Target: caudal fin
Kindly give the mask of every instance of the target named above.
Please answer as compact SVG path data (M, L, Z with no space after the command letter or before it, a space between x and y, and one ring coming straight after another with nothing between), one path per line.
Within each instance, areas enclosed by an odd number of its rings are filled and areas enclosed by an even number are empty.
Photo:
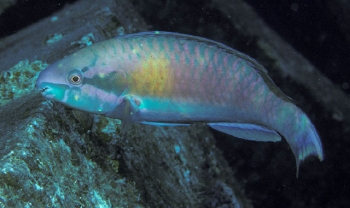
M324 158L321 141L319 136L314 126L310 120L304 112L300 109L291 103L280 110L280 114L284 117L284 122L282 121L283 124L278 126L280 127L279 132L284 136L291 148L294 155L296 159L297 171L297 177L300 163L302 161L307 157L313 155L318 157L322 161Z

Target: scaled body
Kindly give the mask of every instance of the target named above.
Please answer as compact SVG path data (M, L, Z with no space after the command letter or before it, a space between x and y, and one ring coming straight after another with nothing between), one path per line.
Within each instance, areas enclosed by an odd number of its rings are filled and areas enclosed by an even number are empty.
M159 32L150 32L122 36L109 40L101 42L81 50L50 66L41 73L37 81L37 88L42 90L44 96L48 97L74 108L119 119L125 124L132 122L161 125L188 124L195 122L204 122L215 129L245 139L261 141L280 141L280 135L286 138L296 158L297 166L307 155L317 155L322 161L323 155L320 139L314 127L308 117L285 96L274 84L269 78L265 69L253 59L237 51L217 42L197 37L175 33Z

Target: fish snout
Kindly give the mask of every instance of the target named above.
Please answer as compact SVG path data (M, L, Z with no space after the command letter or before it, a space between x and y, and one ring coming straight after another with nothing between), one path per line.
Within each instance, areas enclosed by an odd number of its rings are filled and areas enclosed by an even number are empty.
M52 68L48 67L40 73L36 81L35 88L40 91L42 95L48 98L53 98L56 100L60 100L62 99L65 92L69 87L66 82L65 77L65 75L63 78L63 75L59 73L56 73L56 70L52 70L55 68Z
M50 82L50 75L47 69L46 69L42 71L39 75L36 81L35 88L39 90L43 90L45 88L44 86L45 84L44 83L46 82Z

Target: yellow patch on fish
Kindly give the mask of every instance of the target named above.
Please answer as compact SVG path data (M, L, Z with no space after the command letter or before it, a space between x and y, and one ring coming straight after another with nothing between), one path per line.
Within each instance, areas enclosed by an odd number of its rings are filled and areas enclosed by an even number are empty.
M160 97L164 97L170 94L173 88L174 84L174 77L171 72L170 65L170 61L163 57L159 58L154 57L154 55L150 55L150 57L141 62L136 68L130 75L130 83L132 83L130 87L131 92L141 95L153 96Z

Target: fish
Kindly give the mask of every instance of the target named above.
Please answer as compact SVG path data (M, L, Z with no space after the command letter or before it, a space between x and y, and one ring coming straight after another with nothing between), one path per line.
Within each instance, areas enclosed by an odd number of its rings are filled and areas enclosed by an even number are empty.
M132 123L137 123L162 126L189 125L195 122L202 122L216 130L242 139L265 142L270 141L274 142L281 141L282 137L286 139L295 157L298 172L300 163L307 157L312 155L318 157L322 161L324 157L320 138L313 124L306 114L287 96L277 87L269 76L266 69L254 59L243 53L218 42L200 37L172 32L152 31L123 35L103 41L82 49L52 64L40 73L36 82L36 87L44 97L64 104L72 108L121 120L124 129Z

